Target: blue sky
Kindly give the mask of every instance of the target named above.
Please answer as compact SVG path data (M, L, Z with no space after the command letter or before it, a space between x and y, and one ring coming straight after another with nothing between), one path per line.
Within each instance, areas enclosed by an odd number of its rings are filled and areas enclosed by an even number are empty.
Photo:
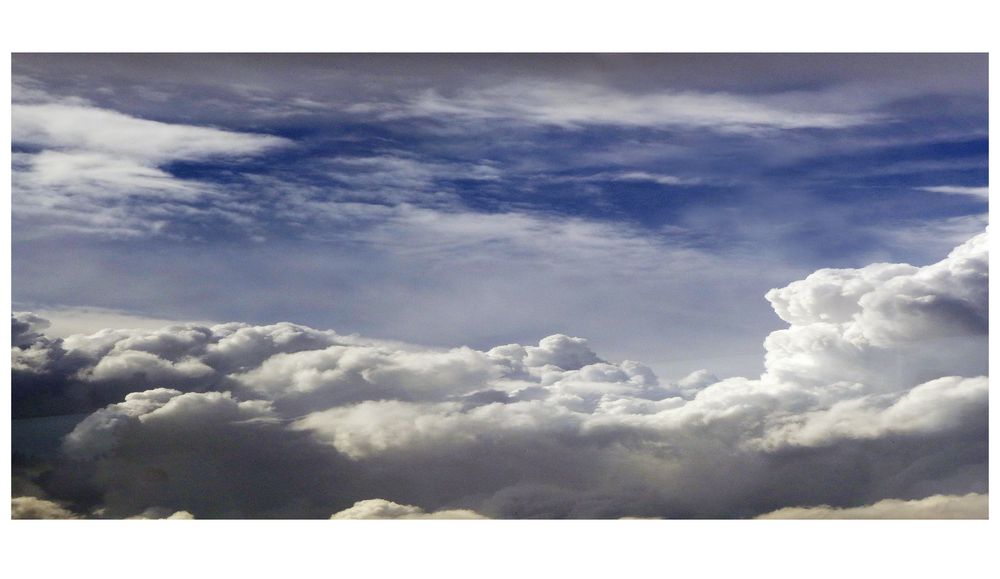
M95 330L114 316L155 319L301 323L309 326L440 347L528 343L557 332L585 337L609 359L641 359L667 378L706 368L720 376L761 372L761 336L782 326L763 294L822 267L857 267L880 261L930 264L986 227L988 63L986 55L360 55L354 56L14 55L12 284L15 309L44 310L54 322L88 311Z

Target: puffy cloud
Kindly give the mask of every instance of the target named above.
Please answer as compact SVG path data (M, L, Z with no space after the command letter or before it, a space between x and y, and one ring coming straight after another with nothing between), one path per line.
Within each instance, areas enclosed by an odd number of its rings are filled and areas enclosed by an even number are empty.
M237 401L227 392L189 393L183 394L176 390L161 388L126 395L124 402L111 405L90 415L82 421L65 438L64 447L71 456L82 458L98 457L111 451L127 433L122 432L132 429L156 432L159 428L180 429L188 425L202 429L208 429L220 424L236 423L259 419L272 418L270 404L264 401Z
M14 497L11 501L11 519L75 519L82 517L68 510L63 506L55 502L31 496L25 496L21 497Z
M419 507L408 505L404 505L383 499L369 499L356 502L352 507L331 515L330 519L481 519L485 517L473 511L464 509L441 510L428 513Z
M275 355L250 372L235 376L236 380L256 392L273 399L312 394L327 394L340 402L388 397L425 399L465 393L484 387L491 379L499 376L501 370L494 366L485 354L468 348L460 348L444 352L420 352L396 351L374 346L332 346L325 349Z
M751 517L792 505L828 505L843 512L878 501L985 492L987 485L987 246L985 233L960 246L939 263L921 267L881 263L854 270L822 270L767 295L788 328L775 331L764 341L766 369L762 376L720 379L703 370L676 380L662 380L640 362L602 360L583 339L556 333L532 345L509 344L482 351L466 347L443 350L365 339L293 325L183 324L156 330L110 330L52 340L38 332L43 322L30 315L15 315L14 413L23 412L24 390L63 379L75 398L54 390L38 390L31 404L43 408L48 396L104 405L82 420L66 438L52 476L36 481L51 497L94 496L81 512L102 504L109 516L137 516L154 507L164 514L184 510L201 518L231 516L423 516L464 509L490 517ZM373 496L391 497L401 503L364 500Z
M554 335L540 340L538 347L528 346L523 348L524 355L521 360L525 366L534 367L552 365L564 370L577 370L586 365L600 362L600 360L588 347L585 339L571 337L563 335Z
M464 447L486 438L501 439L510 435L555 433L565 428L574 429L580 418L560 406L537 401L521 402L509 404L489 404L464 411L458 403L413 403L394 400L365 401L355 405L335 408L310 414L294 423L293 428L313 432L318 439L335 447L339 451L353 458L361 458L393 451L413 452L423 449L443 453L447 448Z
M971 493L961 496L936 495L916 500L885 499L871 505L849 508L837 508L824 505L813 507L788 507L756 517L762 519L984 519L988 518L988 495L984 494Z
M772 333L765 342L767 375L778 380L807 384L829 384L842 381L861 382L883 392L913 387L914 383L949 375L975 375L987 373L985 351L988 335L988 267L987 236L984 232L958 247L943 261L922 268L893 264L876 264L854 270L821 270L782 289L771 290L766 296L780 316L792 326Z
M235 323L207 326L196 324L173 325L153 330L103 330L90 334L76 334L52 340L27 328L40 328L45 322L33 314L15 312L12 317L12 328L16 339L12 353L14 403L14 416L90 411L120 399L130 392L155 388L165 384L183 391L238 388L242 385L229 375L255 368L276 355L324 347L339 343L376 343L286 323L258 327Z
M827 408L789 417L789 423L768 432L768 444L793 444L807 446L828 443L839 438L877 438L894 433L929 433L968 428L985 430L988 420L988 383L985 377L969 378L945 377L922 384L896 397L868 396L840 401Z

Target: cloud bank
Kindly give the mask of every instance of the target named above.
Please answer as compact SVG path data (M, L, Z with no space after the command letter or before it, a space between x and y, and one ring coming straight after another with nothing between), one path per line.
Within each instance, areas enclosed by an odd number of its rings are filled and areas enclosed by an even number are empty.
M62 338L46 337L44 320L27 312L12 316L14 417L70 413L86 414L63 440L60 453L23 472L51 501L72 506L70 512L129 517L184 511L198 517L403 518L481 516L496 518L728 518L800 514L858 516L980 516L973 498L987 492L987 422L988 264L986 232L957 247L943 261L923 267L880 263L857 269L824 269L766 295L786 327L765 339L765 371L761 376L717 379L707 370L674 380L662 379L641 362L603 360L583 338L556 334L529 345L507 344L484 350L469 348L436 349L338 334L288 323L259 326L238 323L174 325L153 331L114 329ZM945 501L934 495L966 496Z

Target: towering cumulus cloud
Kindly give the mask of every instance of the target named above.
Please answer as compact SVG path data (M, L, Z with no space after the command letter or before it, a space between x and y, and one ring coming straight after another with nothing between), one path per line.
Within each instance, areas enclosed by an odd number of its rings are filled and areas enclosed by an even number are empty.
M824 269L765 296L788 326L765 338L765 372L757 378L716 378L704 370L675 381L661 380L641 362L602 360L582 338L554 334L533 345L501 345L485 352L465 347L442 350L358 338L286 323L264 326L239 324L171 326L157 331L109 330L57 339L45 336L45 321L27 312L13 316L13 401L17 418L77 412L82 416L53 457L28 459L15 472L24 495L14 503L24 516L145 517L175 513L197 517L409 518L871 516L985 517L987 486L987 234L983 232L932 265L875 264L859 269Z

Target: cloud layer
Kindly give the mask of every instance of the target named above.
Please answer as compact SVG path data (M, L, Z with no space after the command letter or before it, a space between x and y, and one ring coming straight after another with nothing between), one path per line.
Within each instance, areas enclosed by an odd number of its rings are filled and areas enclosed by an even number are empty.
M436 349L342 335L297 325L189 324L150 330L110 329L88 335L48 338L42 318L25 312L12 317L13 411L18 418L60 413L88 413L65 438L44 475L29 476L49 500L70 505L70 514L128 517L184 511L199 517L411 518L477 515L503 518L752 517L792 507L827 505L804 513L891 516L899 502L926 499L933 509L905 508L914 516L979 516L962 501L942 502L932 496L987 492L987 234L983 232L933 265L875 264L859 269L824 269L766 295L787 326L766 338L764 374L719 380L706 371L667 381L639 362L604 360L582 338L556 334L529 345L507 344L484 350L470 348Z

